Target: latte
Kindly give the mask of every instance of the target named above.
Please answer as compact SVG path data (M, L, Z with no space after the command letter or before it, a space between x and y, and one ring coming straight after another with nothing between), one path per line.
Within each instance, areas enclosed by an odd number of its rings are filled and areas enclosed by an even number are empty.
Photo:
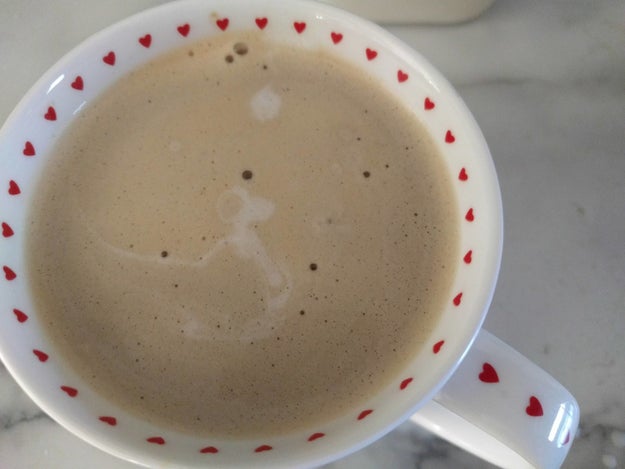
M441 313L453 280L458 249L457 210L450 179L433 140L407 107L361 70L324 52L299 49L266 41L257 33L228 33L169 53L123 77L83 109L56 145L39 185L30 218L28 249L31 287L41 321L66 361L104 397L150 422L193 434L242 437L277 434L322 424L358 406L391 382L422 346Z

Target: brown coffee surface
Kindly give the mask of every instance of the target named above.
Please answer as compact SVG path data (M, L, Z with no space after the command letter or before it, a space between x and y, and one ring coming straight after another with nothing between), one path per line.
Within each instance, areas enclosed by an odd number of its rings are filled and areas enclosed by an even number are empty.
M148 421L191 433L218 436L270 435L319 425L356 408L395 379L403 366L419 351L448 301L458 250L458 219L450 181L432 139L410 111L360 70L321 51L302 50L265 42L256 34L230 34L174 51L124 77L82 110L56 146L37 190L30 218L28 249L29 274L38 314L62 357L105 397Z

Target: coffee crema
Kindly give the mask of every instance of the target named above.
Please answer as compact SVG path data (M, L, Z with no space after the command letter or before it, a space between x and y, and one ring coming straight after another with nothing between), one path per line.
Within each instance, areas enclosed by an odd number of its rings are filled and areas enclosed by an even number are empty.
M448 300L458 252L458 217L451 181L434 142L412 112L363 71L325 52L278 45L251 33L228 33L170 52L124 76L83 109L56 144L35 194L27 243L30 284L42 324L65 361L99 393L128 412L162 426L198 435L240 437L280 434L320 425L353 410L390 383L423 346Z

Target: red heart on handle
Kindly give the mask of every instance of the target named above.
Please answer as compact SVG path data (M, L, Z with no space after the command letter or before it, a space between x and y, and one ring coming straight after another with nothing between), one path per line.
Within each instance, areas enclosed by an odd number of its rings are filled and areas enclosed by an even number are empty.
M529 400L529 405L525 408L527 415L534 417L539 417L544 414L543 409L541 403L537 397L531 396Z
M261 445L261 446L256 447L254 451L257 453L273 450L272 446L266 445Z
M164 438L163 438L159 436L155 437L151 437L146 439L147 442L154 444L160 445L164 445L165 443L165 442Z
M430 110L434 109L435 105L435 103L428 97L426 97L424 101L424 109L426 110Z
M409 75L401 70L398 70L397 75L397 79L399 83L402 83L409 79Z
M568 432L567 433L563 442L562 445L565 445L569 443L570 439L570 431Z
M375 50L368 48L365 51L367 59L370 61L376 58L378 54L379 53Z

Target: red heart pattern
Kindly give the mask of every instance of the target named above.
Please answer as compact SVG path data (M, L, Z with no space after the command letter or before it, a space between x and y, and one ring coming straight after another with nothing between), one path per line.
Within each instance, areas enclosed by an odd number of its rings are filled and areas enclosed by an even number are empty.
M10 225L9 225L5 222L3 222L1 226L2 228L2 236L6 238L10 237L14 235L14 232Z
M397 79L399 83L402 83L408 80L409 76L409 75L400 69L400 70L397 71Z
M10 180L9 183L8 194L13 196L18 195L22 192L19 186L14 180Z
M567 433L563 442L562 445L565 445L569 443L570 439L570 431L568 432Z
M486 362L482 366L482 371L478 376L479 380L485 383L489 383L490 384L499 382L499 377L494 367L490 363Z
M78 394L78 390L74 388L69 386L63 385L64 386L60 386L60 389L66 393L69 397L73 398L77 396Z
M106 54L106 55L102 57L103 62L108 65L113 66L115 65L116 61L116 56L115 52L111 51Z
M445 343L445 340L440 340L434 344L432 349L434 354L438 354L442 348Z
M311 442L321 438L325 436L325 434L320 432L316 432L309 436L310 437L306 440L310 442Z
M3 270L7 281L11 281L15 279L17 276L15 272L9 267L7 266L3 266Z
M78 75L71 84L71 87L75 89L75 90L82 91L84 87L84 83L83 78L79 75Z
M138 39L138 41L143 47L148 48L150 47L152 42L152 38L151 34L146 34Z
M473 208L469 208L465 215L465 220L469 222L473 222L475 219L474 212Z
M38 358L40 362L45 362L48 360L49 356L49 355L42 351L37 349L33 349L33 354Z
M47 111L44 115L44 118L47 120L52 121L56 121L57 117L54 107L50 106Z
M205 454L215 454L219 452L218 448L217 448L213 446L208 446L201 449L200 448L200 453Z
M178 33L184 37L187 37L190 31L190 25L187 23L184 24L177 27L177 29Z
M412 376L403 380L402 381L399 386L400 390L403 390L407 388L413 380Z
M25 313L18 309L14 308L13 311L14 314L16 318L19 323L23 323L27 321L28 320L28 316Z
M35 156L36 154L35 148L33 144L29 141L26 141L23 148L22 152L24 156Z
M464 293L460 292L453 298L453 302L454 306L459 306L461 303L463 294Z
M543 407L539 399L535 396L531 396L529 399L529 405L525 408L527 415L533 417L539 417L544 415Z
M115 417L109 416L101 416L100 415L99 420L111 426L116 426L117 424L117 420Z
M216 22L217 27L223 31L224 31L228 28L229 24L229 19L227 18L220 18L222 19L218 19Z
M494 367L489 363L484 363L478 377L480 381L491 384L499 382L499 377ZM525 410L528 415L535 417L543 415L542 403L534 396L530 396L528 405ZM83 91L85 84L82 75L76 75L70 85L74 90ZM137 41L143 48L147 49L151 47L153 38L149 33L139 37ZM22 150L23 156L36 156L35 147L31 141L26 141ZM116 53L112 50L101 58L106 65L115 66L117 59ZM192 28L188 22L175 27L181 37L188 37ZM21 191L20 186L13 180L9 180L8 194L12 196L19 195ZM6 222L2 222L2 236L7 239L15 235L12 227ZM43 117L49 121L56 121L58 117L55 107L49 106ZM301 34L307 29L307 23L302 21L293 21L292 26L297 34ZM216 26L222 31L226 31L230 24L229 18L225 17L215 20ZM264 30L269 23L269 19L265 17L255 17L254 21L259 30ZM426 96L423 101L423 108L426 112L436 108L436 104L432 98ZM341 32L331 31L330 38L333 44L337 45L343 41L344 36ZM398 69L396 73L397 83L405 83L409 78L409 74L402 69ZM28 320L28 315L18 309L12 309L17 321L22 324ZM117 426L117 418L109 416L99 416L99 420L112 427ZM378 51L368 47L364 50L367 61L372 61L378 57ZM32 349L33 353L40 362L45 362L49 359L49 355L38 349ZM59 388L70 397L78 396L78 389L64 385ZM161 445L166 444L164 437L154 436L145 439L149 443ZM456 136L449 128L445 133L444 141L449 144L456 142ZM399 385L399 390L403 391L414 381L413 377L403 378ZM11 268L5 265L3 269L7 280L14 280L17 276ZM206 446L198 451L204 454L214 454L220 451L214 446ZM457 176L460 181L468 181L468 170L463 166ZM473 259L473 250L468 250L462 258L465 264L471 264ZM312 442L325 437L325 433L315 432L308 437L307 441ZM474 210L471 206L465 214L465 220L472 223L475 219ZM438 354L444 345L446 340L440 340L432 346L433 353ZM358 421L362 420L374 412L374 409L367 409L360 412L357 417ZM254 452L258 453L273 450L272 446L265 444L255 448ZM455 306L461 305L463 293L459 292L452 301ZM564 445L570 440L568 434Z

